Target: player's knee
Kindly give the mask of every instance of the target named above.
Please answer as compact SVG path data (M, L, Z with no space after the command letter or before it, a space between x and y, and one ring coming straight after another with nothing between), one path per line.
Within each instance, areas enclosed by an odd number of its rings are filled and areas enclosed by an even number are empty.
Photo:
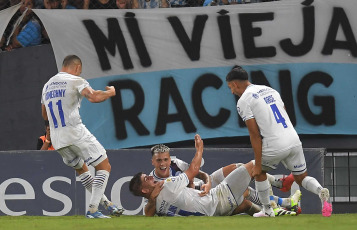
M302 186L302 182L307 175L307 172L304 173L299 175L293 175L294 177L295 182L300 186Z
M70 167L74 168L76 170L81 169L83 167L84 163L83 159L76 157L78 158L76 158L71 161L64 161L65 164Z
M92 165L95 167L96 171L101 170L105 170L109 172L111 172L111 166L109 162L108 158L106 158L98 164L96 165Z
M107 167L107 171L110 172L111 172L111 165L108 161Z

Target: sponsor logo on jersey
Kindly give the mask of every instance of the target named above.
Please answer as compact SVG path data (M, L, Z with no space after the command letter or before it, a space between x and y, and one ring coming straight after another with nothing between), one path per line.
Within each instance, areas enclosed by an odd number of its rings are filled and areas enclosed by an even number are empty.
M252 94L253 98L258 99L259 97L259 95L254 93Z
M271 104L275 102L276 100L272 97L274 96L270 95L266 97L264 97L264 102L265 100L266 104Z
M94 158L90 157L88 158L83 162L87 163Z
M298 165L294 165L294 168L300 168L305 166L305 163Z
M175 180L175 178L173 177L169 177L171 178L167 178L166 181L167 182L174 182Z

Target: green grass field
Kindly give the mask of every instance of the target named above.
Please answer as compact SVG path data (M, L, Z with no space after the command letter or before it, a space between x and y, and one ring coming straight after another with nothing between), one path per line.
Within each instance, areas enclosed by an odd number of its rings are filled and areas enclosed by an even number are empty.
M30 216L22 216L18 217L6 216L0 216L0 229L3 230L36 230L50 230L61 229L65 230L76 229L90 230L94 229L107 230L114 229L118 230L125 229L142 230L142 229L191 230L208 230L213 229L217 230L228 229L252 229L295 230L306 230L315 229L324 230L357 229L357 214L335 214L328 218L315 214L303 214L295 217L259 218L254 218L246 215L226 217L160 217L128 216L114 217L111 219L87 219L83 216L48 217Z

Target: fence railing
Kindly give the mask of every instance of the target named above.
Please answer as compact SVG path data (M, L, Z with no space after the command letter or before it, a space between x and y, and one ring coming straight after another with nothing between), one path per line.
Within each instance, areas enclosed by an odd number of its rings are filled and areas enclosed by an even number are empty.
M324 172L324 182L325 186L330 190L330 196L333 202L357 202L357 150L328 150L324 160L325 171Z

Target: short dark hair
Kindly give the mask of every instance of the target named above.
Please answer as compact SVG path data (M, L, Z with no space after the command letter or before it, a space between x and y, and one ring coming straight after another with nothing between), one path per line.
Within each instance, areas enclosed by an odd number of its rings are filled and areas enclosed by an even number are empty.
M248 74L241 66L235 65L227 75L226 77L226 81L229 82L235 80L245 81L248 80Z
M78 62L82 65L81 59L76 55L69 55L64 58L62 66L65 67L67 67L73 64L77 64L75 63Z
M160 144L156 145L151 148L151 152L152 156L156 153L170 152L170 148L167 146L163 144Z
M140 173L135 174L131 180L129 185L129 189L132 194L136 196L141 196L143 197L144 195L141 190L142 186L141 175L142 177L143 172L138 172Z

